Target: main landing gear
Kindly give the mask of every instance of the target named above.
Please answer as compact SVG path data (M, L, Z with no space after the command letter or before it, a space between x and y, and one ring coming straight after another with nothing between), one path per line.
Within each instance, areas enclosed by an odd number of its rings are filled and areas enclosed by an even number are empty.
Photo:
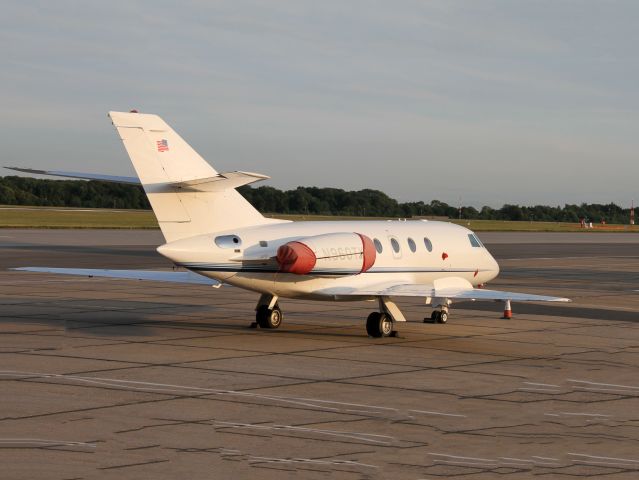
M405 321L405 319L395 304L385 297L379 298L380 311L372 312L368 317L366 324L366 329L369 336L376 338L392 336L396 336L397 332L393 329L395 321ZM262 294L255 308L256 314L256 321L251 324L251 328L276 329L281 325L283 318L282 312L277 302L278 297L274 295Z
M386 337L391 335L393 328L393 322L387 314L375 311L368 316L366 323L366 328L368 335L375 338Z
M269 309L268 307L262 306L256 311L256 323L262 328L276 329L281 325L283 316L282 312L278 305L276 304L273 309Z
M368 317L366 323L366 328L368 335L374 338L397 336L398 332L394 328L396 322L406 322L405 318L395 303L391 301L388 297L378 297L380 311L372 312Z
M282 312L277 302L278 298L277 296L272 295L262 294L256 306L256 321L251 326L251 328L255 328L258 326L265 329L276 329L281 325L283 318Z

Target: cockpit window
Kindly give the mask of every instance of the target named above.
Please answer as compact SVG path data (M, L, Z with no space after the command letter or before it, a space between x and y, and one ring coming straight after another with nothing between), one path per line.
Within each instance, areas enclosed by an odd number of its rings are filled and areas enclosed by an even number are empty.
M473 234L468 234L468 237L470 242L473 247L480 248L482 247L482 245L479 239Z

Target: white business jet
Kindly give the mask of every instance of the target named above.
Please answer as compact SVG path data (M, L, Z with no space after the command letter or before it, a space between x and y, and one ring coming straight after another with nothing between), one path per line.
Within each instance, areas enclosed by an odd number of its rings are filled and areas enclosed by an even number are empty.
M447 222L423 221L316 221L294 222L265 218L234 189L270 177L243 171L218 173L157 115L129 112L109 112L110 117L122 140L139 178L14 168L21 171L66 177L141 184L145 190L166 242L156 251L187 271L106 270L28 267L17 270L100 277L149 280L212 285L230 284L261 294L256 307L256 326L273 329L281 325L283 317L279 304L280 298L346 301L377 300L378 308L366 319L366 330L371 337L383 337L395 334L395 324L406 320L393 299L397 297L421 297L434 309L428 321L446 323L453 300L530 301L569 302L564 298L488 290L481 287L499 274L498 264L474 233L466 228Z

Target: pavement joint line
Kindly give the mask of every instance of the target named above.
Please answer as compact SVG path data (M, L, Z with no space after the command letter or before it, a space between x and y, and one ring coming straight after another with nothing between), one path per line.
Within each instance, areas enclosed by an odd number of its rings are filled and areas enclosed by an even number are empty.
M34 353L38 350L35 351L32 349L25 350L16 352L8 352L11 353L15 353L31 355L37 357L51 357L68 359L77 360L100 361L104 362L127 363L136 363L131 361L103 358L83 357L77 356L57 354L46 354Z
M98 467L99 470L106 470L135 467L147 465L160 463L169 462L169 460L167 459L160 459L156 460L152 460L144 462L142 462L127 464L117 465L105 467Z

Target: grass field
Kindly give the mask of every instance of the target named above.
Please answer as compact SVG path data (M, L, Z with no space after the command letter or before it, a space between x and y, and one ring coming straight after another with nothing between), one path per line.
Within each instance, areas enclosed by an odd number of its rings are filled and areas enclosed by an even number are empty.
M144 210L125 210L42 207L22 207L0 206L0 228L103 228L126 229L148 229L159 228L153 212ZM452 220L453 222L467 227L475 231L521 231L562 232L639 232L639 226L619 225L595 225L593 229L581 229L578 224L554 222L528 222L480 220ZM389 218L366 217L295 215L266 215L270 217L297 221L302 220L396 220Z
M147 229L159 228L156 219L151 211L139 210L82 209L67 208L17 207L0 207L0 227L7 228L104 228L127 229Z
M475 231L520 231L524 232L528 231L533 232L582 232L586 233L599 232L632 232L639 233L639 226L611 224L605 225L594 224L592 229L586 229L582 228L576 223L552 222L509 221L485 220L452 220L452 222L466 227Z

